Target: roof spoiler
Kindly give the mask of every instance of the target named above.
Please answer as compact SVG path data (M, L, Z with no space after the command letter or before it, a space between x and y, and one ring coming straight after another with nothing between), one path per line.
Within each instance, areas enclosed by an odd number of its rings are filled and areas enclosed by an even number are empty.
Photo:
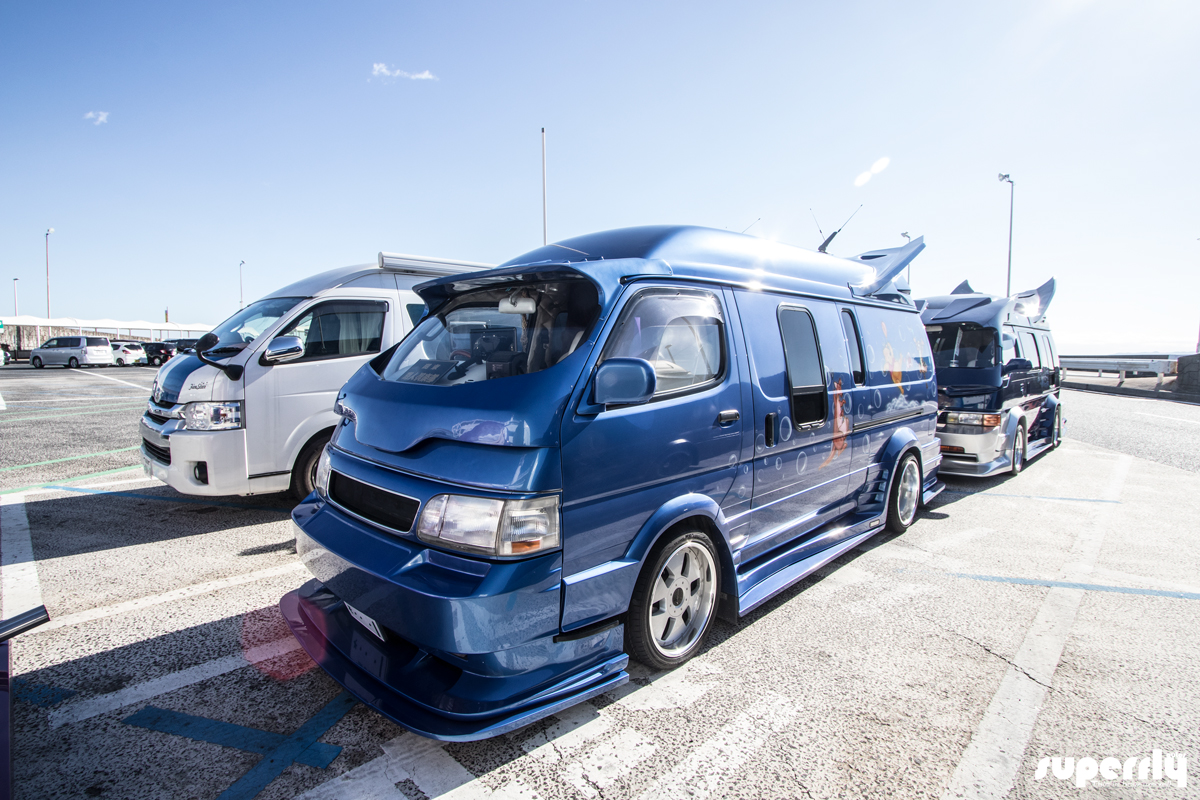
M1015 303L1014 311L1030 318L1034 324L1044 321L1048 307L1055 296L1056 288L1056 279L1052 277L1051 279L1038 288L1019 293L1014 296Z
M870 251L845 259L870 266L874 271L873 276L869 276L863 284L849 286L853 295L860 296L869 296L876 293L889 284L925 247L922 235L901 247Z
M378 252L378 267L394 272L423 276L440 277L494 268L494 264L475 262L457 261L420 256L383 252Z

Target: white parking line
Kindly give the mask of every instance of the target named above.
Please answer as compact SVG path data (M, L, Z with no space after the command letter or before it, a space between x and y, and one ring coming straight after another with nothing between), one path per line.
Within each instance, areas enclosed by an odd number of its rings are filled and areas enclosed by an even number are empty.
M1015 779L1083 596L1083 589L1050 588L1036 617L993 698L942 796L943 800L1006 797L1015 783ZM1105 533L1104 521L1112 506L1097 504L1092 513L1092 524L1086 525L1074 544L1062 571L1064 580L1079 582L1090 575L1104 541ZM1133 458L1125 454L1116 464L1104 493L1105 498L1118 501Z
M159 696L244 667L274 658L298 649L300 645L295 638L289 637L249 649L244 652L211 661L107 694L68 701L48 715L49 726L53 729L68 724L81 721Z
M43 605L33 552L23 492L0 496L0 574L0 606L3 616L10 617Z
M81 400L101 400L122 399L126 400L133 399L141 399L129 394L124 395L94 395L62 396L51 398L45 398L25 400L15 400L7 401L11 404L21 404L71 402ZM0 398L0 410L4 409L2 398ZM138 387L139 391L143 391L141 387Z
M1200 420L1187 419L1178 417L1154 414L1143 412L1134 412L1135 414L1180 422L1184 422L1194 424L1200 424Z
M2 394L0 394L0 411L6 410L7 406L3 398ZM16 402L21 402L19 401L13 401Z
M123 384L144 391L148 394L151 388L135 384L98 373L92 372L84 372L74 371L68 374L83 376L97 377Z
M186 587L147 597L101 607L94 608L57 618L37 629L40 632L79 624L157 605L184 599L293 572L303 571L305 567L303 563L296 562Z

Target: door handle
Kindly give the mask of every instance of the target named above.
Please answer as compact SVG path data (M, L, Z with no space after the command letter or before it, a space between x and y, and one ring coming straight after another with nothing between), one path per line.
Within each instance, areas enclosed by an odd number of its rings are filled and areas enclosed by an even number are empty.
M765 443L766 447L773 447L775 443L775 432L777 413L773 412L766 414L765 425Z
M718 425L727 425L737 421L740 419L740 412L737 410L725 410L718 413Z

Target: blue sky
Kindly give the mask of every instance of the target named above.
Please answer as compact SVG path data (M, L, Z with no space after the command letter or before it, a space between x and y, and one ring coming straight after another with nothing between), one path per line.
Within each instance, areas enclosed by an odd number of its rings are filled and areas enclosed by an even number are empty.
M18 278L22 312L45 314L44 231L51 226L52 311L57 316L135 318L217 322L238 308L237 266L244 259L247 301L316 270L372 260L382 250L497 263L541 244L541 126L548 129L550 239L637 224L684 223L742 230L759 219L749 233L815 249L820 241L810 208L827 233L864 205L830 250L842 256L904 242L899 233L924 234L929 247L912 266L915 294L943 294L965 277L985 292L1005 289L1009 192L996 173L1009 172L1016 182L1012 288L1032 288L1054 274L1060 289L1050 313L1062 351L1193 350L1200 321L1200 167L1193 153L1200 129L1200 5L1159 1L1041 0L1003 4L951 3L255 3L4 4L0 11L0 280L0 314L12 312L12 278ZM854 179L883 157L889 165L859 187Z

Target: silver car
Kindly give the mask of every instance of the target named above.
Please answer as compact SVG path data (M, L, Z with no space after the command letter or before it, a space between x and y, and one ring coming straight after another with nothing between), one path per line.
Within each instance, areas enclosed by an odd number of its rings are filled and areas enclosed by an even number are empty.
M67 336L50 339L30 353L30 364L37 369L47 365L59 365L70 368L85 366L108 366L113 364L113 351L106 337Z

